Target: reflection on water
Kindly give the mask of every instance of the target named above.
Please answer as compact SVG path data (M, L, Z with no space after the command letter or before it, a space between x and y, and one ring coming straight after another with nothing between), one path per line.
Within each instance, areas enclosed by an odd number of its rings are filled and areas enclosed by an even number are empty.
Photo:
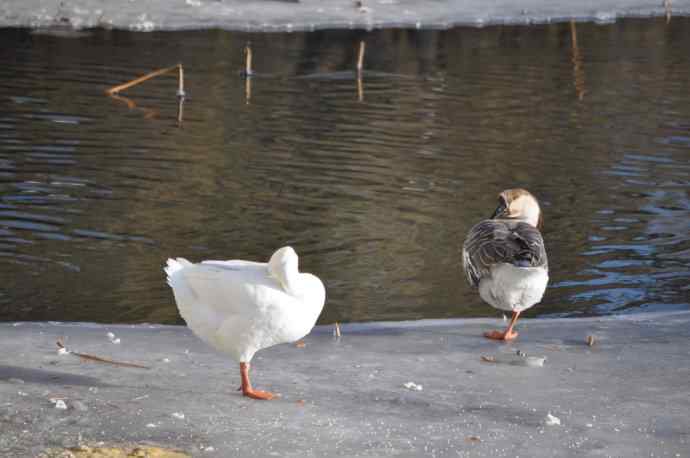
M100 31L69 38L0 29L0 275L0 319L178 322L179 318L161 270L166 257L265 259L276 247L290 243L299 251L303 268L322 276L330 295L321 322L496 315L466 284L460 269L459 249L470 225L489 215L501 188L526 186L543 200L552 282L543 302L530 313L578 315L640 310L687 309L690 301L690 60L690 20L674 18L668 26L661 20L625 21L609 25L561 24L533 27L460 28L444 31L386 30L373 32L343 31L284 34L245 34L214 31L146 34ZM126 92L138 106L133 109L102 94L107 87L179 61L185 63L187 98L183 128L178 128L175 77L160 77ZM255 71L249 101L240 75L244 42L253 41ZM360 38L368 42L360 96L353 70Z

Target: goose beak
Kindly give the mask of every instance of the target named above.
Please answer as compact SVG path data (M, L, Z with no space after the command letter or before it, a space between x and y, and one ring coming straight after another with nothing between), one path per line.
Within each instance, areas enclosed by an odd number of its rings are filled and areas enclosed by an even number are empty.
M501 200L490 219L495 219L501 217L506 217L508 216L507 211L507 207L504 200L502 198Z

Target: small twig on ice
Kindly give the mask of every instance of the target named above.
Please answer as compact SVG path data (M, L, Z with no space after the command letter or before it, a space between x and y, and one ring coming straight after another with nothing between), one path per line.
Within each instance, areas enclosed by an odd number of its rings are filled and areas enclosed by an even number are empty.
M59 349L65 352L76 356L83 360L109 364L121 367L127 367L145 369L150 369L150 367L134 363L114 361L109 359L87 354L74 352L67 349L60 338L56 343Z

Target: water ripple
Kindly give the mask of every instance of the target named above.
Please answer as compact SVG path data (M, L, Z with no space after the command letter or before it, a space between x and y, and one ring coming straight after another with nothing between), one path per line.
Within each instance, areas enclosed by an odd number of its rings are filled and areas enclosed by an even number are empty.
M460 269L459 249L469 227L492 212L498 190L519 185L534 191L543 203L552 282L542 304L527 313L563 316L687 308L690 303L690 120L688 19L676 18L668 25L661 21L623 21L606 25L577 24L580 62L574 60L569 24L432 31L382 30L368 33L366 64L360 87L353 71L360 31L307 34L249 34L212 31L146 34L93 30L88 40L32 35L26 30L0 30L5 52L0 53L0 269L6 282L0 303L0 319L179 322L179 318L160 268L166 257L265 259L276 247L290 243L300 252L302 269L319 274L328 286L328 299L322 322L489 315L494 314L466 284ZM180 61L185 63L187 97L182 125L178 127L175 77L159 77L122 93L135 105L104 96L105 88ZM242 46L249 39L255 48L256 72L249 91L238 71L242 66Z

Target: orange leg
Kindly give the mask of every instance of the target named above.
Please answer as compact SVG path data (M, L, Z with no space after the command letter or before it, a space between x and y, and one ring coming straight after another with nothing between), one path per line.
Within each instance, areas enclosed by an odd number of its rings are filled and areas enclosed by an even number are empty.
M503 340L507 341L515 339L518 335L518 332L512 330L519 316L520 312L513 312L512 318L507 328L504 332L496 331L490 331L483 334L487 338L497 340Z
M241 388L243 395L254 399L263 400L269 400L274 399L275 395L269 392L257 390L253 389L249 377L249 370L250 366L249 363L242 362L240 363L241 383Z

